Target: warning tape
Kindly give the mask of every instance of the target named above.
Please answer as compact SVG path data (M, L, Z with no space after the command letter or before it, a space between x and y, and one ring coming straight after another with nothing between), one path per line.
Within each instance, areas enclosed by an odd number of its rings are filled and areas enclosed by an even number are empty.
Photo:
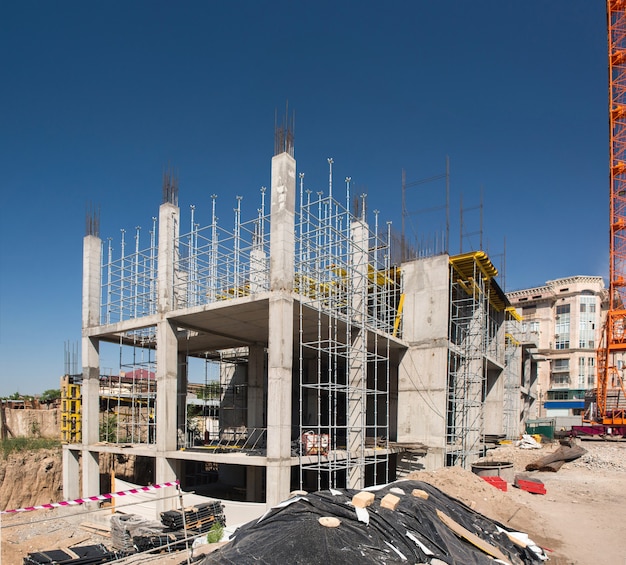
M0 511L0 514L26 512L43 509L50 509L60 507L65 507L75 505L80 505L87 502L106 500L116 497L120 497L133 494L161 489L166 487L179 486L179 480L169 482L112 493L110 493L64 501L23 508Z

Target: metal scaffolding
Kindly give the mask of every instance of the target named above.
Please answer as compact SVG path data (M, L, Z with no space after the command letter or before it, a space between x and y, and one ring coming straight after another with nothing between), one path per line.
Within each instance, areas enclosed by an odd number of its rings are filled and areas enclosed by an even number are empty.
M266 189L261 187L261 202L255 218L247 221L242 221L241 197L237 195L232 230L225 229L218 224L216 205L217 195L212 195L211 224L202 228L196 221L194 205L190 209L190 230L179 237L176 246L180 255L174 266L176 277L174 286L175 308L181 308L202 305L258 293L269 289L269 217L266 213L265 193Z
M106 255L103 254L101 308L101 323L109 324L153 314L156 312L157 260L157 219L152 217L152 227L149 232L149 246L142 249L140 241L141 228L136 226L134 240L134 251L129 252L126 240L126 232L122 228L121 233L119 252L114 249L112 238L108 238L106 248Z
M300 204L296 229L295 289L299 294L299 382L300 485L307 488L324 488L357 484L367 477L375 483L384 481L388 478L389 392L389 337L394 331L400 294L398 273L390 267L389 231L381 238L378 232L378 213L372 232L365 221L365 196L362 196L361 217L355 217L332 196L332 160L329 160L329 196L303 189L303 175L300 176ZM346 202L350 201L350 179L346 178Z
M450 305L449 338L447 423L446 427L447 465L458 465L466 468L479 456L484 433L483 426L483 392L486 382L485 358L487 347L489 305L485 279L478 260L472 259L462 268L451 258L450 274Z
M120 338L119 359L119 373L102 376L100 382L100 440L115 443L154 444L156 436L155 409L156 391L157 385L155 376L156 366L155 352L156 344L156 335L155 326L124 333Z
M520 405L521 395L521 345L515 336L520 336L519 322L514 318L506 320L505 353L504 394L503 403L504 425L504 433L508 439L518 439L520 432L520 423L521 409Z

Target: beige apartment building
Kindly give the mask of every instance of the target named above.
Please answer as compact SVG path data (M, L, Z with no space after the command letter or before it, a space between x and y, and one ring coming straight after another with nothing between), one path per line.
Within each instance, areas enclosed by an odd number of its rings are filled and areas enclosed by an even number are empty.
M585 394L595 388L597 383L596 358L596 349L599 345L606 312L608 293L602 277L578 275L549 281L543 286L508 292L507 297L522 317L522 333L525 341L537 343L538 373L537 397L538 403L537 417L560 418L583 415L585 408Z

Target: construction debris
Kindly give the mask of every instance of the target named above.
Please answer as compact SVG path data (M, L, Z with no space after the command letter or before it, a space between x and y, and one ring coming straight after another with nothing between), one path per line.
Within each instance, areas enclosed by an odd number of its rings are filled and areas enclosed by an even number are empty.
M235 532L231 542L204 558L202 565L221 564L242 565L262 563L269 564L300 563L321 564L442 563L472 565L489 565L495 557L503 563L514 565L540 564L546 556L532 541L522 543L518 539L527 539L523 534L508 531L504 526L487 518L429 484L420 481L406 480L367 490L376 496L373 503L366 508L355 507L352 502L358 491L347 489L334 489L297 496L270 510L264 517L244 525ZM340 523L335 527L322 527L322 520L332 517ZM394 512L383 510L385 500L392 501ZM358 515L364 512L368 514L367 523ZM415 491L424 492L428 497L414 495Z
M541 449L542 447L541 443L533 436L528 434L524 434L521 439L515 442L515 446L524 449Z
M579 458L587 452L585 449L575 444L566 442L553 452L525 466L527 471L532 471L536 470L540 471L555 472L559 470L562 466L565 463Z
M209 532L214 524L226 525L222 504L216 500L180 510L174 510L161 513L161 522L152 521L136 515L114 514L111 518L111 540L114 550L107 549L104 545L90 546L79 546L68 549L47 550L39 553L29 553L24 559L24 565L51 565L59 563L70 565L86 565L94 563L105 563L140 552L170 552L184 549L192 536ZM91 524L86 525L92 530L100 529Z

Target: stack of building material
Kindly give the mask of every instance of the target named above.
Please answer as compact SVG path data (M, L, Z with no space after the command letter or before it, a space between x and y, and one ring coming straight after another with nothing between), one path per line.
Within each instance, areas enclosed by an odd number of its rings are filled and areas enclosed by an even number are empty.
M158 522L149 520L133 514L114 514L111 518L111 536L113 547L120 550L131 552L135 550L135 545L133 539L138 536L155 535L161 534L166 530L166 526Z
M185 547L185 531L179 531L177 532L140 536L133 537L133 542L135 547L138 552L144 552L154 550L158 550L161 552L177 551Z
M63 549L47 550L43 552L29 553L23 560L23 565L54 565L58 564L71 565L88 565L111 562L121 556L100 544L99 545L77 546L70 549Z
M186 508L183 512L179 510L172 510L161 513L161 521L169 530L174 531L181 530L185 527L188 532L197 533L204 533L209 531L215 522L225 526L225 519L223 505L217 501L213 501Z

